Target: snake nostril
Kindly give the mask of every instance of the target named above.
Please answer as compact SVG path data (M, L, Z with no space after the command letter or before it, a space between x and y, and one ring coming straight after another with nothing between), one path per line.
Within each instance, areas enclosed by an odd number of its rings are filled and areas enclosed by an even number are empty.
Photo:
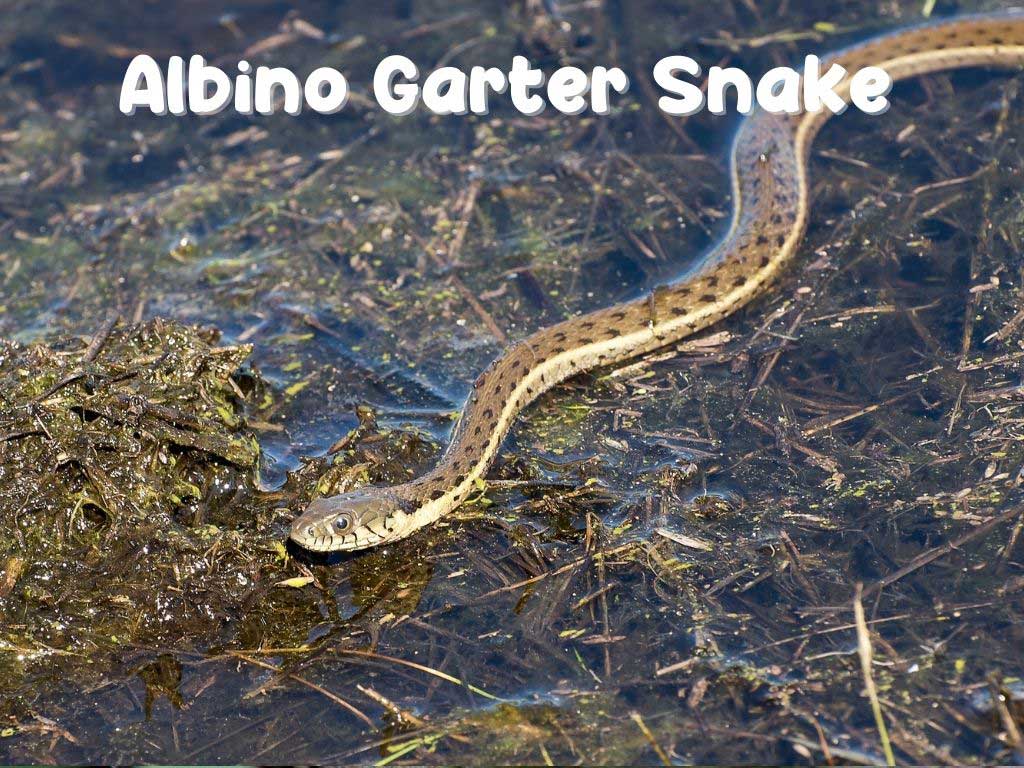
M313 526L309 526L306 530L306 534L311 538L315 537L315 529Z

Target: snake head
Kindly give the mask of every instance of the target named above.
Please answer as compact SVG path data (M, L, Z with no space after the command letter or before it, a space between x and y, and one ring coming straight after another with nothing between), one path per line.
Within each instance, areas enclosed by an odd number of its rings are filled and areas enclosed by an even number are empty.
M305 549L318 552L352 551L362 549L402 537L409 515L401 498L386 488L366 488L355 491L312 501L306 509L291 525L290 538Z

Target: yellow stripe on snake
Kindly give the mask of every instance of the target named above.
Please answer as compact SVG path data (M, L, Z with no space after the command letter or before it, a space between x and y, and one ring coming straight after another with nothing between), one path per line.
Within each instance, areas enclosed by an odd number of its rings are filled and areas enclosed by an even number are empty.
M731 228L694 272L639 299L576 317L539 331L512 346L477 379L447 449L434 470L413 481L392 487L370 487L314 501L292 524L290 536L298 544L313 551L348 551L394 542L439 519L461 504L486 472L517 415L540 394L569 377L595 367L613 365L674 342L710 326L764 293L790 262L805 231L809 212L807 169L810 145L831 112L779 115L756 110L743 120L732 145L731 170L734 207ZM1006 14L953 19L879 37L826 58L852 73L866 66L881 66L895 80L929 72L973 66L1020 67L1024 62L1024 15ZM849 75L835 90L844 100L848 99Z

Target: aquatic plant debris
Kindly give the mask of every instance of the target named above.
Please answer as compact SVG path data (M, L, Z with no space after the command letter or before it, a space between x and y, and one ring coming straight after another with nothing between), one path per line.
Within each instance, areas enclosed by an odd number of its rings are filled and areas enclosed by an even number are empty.
M36 509L88 505L111 522L148 513L165 500L179 505L199 496L185 456L188 451L198 451L242 468L255 468L259 455L258 443L242 428L239 407L245 396L231 378L251 352L247 345L216 347L217 331L192 329L170 321L154 320L144 325L112 330L86 344L83 340L25 346L0 341L0 488L7 499L25 498L21 514L31 515ZM129 471L125 457L136 456L140 465Z
M117 325L115 316L91 338L65 338L49 344L22 345L0 340L0 617L0 652L18 648L21 661L52 653L74 654L127 637L123 619L140 620L130 609L161 597L158 561L172 559L184 549L207 548L215 538L217 509L246 487L254 488L260 451L256 439L244 424L244 406L258 379L250 372L239 374L251 350L246 345L218 346L218 332L159 319L137 325ZM103 579L116 586L101 598L92 586ZM189 561L176 560L179 591ZM96 601L110 603L102 620L97 619ZM160 610L146 612L157 621L170 606L169 602ZM149 582L134 579L146 571L153 577Z

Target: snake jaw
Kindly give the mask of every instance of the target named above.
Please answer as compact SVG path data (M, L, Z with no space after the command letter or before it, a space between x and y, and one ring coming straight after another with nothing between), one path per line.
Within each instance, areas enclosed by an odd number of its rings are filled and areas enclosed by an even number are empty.
M318 552L353 551L370 547L401 537L407 515L398 496L384 488L368 488L339 495L312 501L306 509L291 525L290 538L305 549Z

